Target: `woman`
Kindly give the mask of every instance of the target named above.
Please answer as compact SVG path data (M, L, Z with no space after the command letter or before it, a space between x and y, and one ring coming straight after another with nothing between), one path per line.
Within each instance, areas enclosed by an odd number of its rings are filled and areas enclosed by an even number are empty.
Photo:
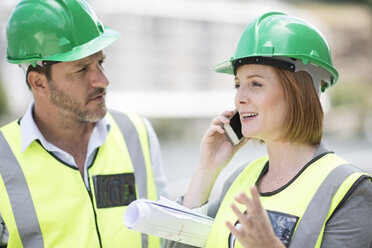
M337 81L338 73L333 66L329 48L324 38L315 28L300 20L281 13L267 13L252 21L243 32L234 56L228 61L217 66L215 71L233 74L236 91L235 104L240 117L244 139L239 145L234 146L229 143L220 124L227 124L234 111L227 111L213 120L202 141L200 162L196 169L188 190L183 199L183 205L192 208L208 209L208 215L216 217L207 242L208 247L372 247L372 186L370 176L351 165L326 149L321 143L323 114L319 98L319 93ZM211 190L218 175L230 160L236 151L250 140L255 140L266 145L267 155L245 165L232 175L226 182L220 199L215 204L206 204Z

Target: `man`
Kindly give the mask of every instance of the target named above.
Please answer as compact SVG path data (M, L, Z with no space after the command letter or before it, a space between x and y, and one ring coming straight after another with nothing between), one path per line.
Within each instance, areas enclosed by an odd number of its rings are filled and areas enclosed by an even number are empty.
M127 229L123 223L123 217L127 204L138 198L147 198L155 200L166 193L157 138L149 122L132 113L107 112L105 102L106 90L109 82L104 73L103 66L105 56L102 50L117 40L121 34L111 29L103 26L85 0L24 0L15 7L9 19L7 29L7 59L10 63L19 64L26 71L26 81L33 95L34 100L23 117L0 128L0 212L3 219L1 227L1 241L9 247L159 247L161 241L154 237L148 237Z

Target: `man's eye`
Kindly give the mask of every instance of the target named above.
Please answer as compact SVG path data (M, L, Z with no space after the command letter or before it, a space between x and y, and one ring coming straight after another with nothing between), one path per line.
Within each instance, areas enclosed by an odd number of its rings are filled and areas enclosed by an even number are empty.
M103 61L99 61L98 63L101 68L104 68L104 61L102 60Z
M238 89L240 86L240 84L235 84L234 87L236 89Z
M76 72L79 72L77 73L85 71L87 67L84 67Z

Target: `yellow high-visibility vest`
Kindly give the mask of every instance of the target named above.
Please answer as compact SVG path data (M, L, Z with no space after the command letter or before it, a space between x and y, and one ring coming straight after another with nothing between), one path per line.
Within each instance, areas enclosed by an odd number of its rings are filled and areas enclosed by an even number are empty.
M87 171L90 189L88 190L79 171L76 167L65 164L44 149L40 143L35 140L22 154L21 147L21 136L19 124L15 121L1 128L0 137L0 212L9 231L8 247L108 247L160 247L160 239L151 236L143 238L140 232L128 230L123 223L124 211L131 200L141 197L145 197L154 200L158 199L153 174L147 132L144 122L140 117L134 114L127 114L113 113L109 117L111 125L105 144L100 147L92 164ZM148 245L141 243L147 240ZM140 160L141 165L136 164ZM129 138L131 143L127 144Z
M325 224L343 198L352 186L359 178L367 175L332 153L328 153L312 163L290 182L284 187L270 194L261 194L260 199L262 205L268 212L276 236L287 246L293 244L293 247L311 247L320 247ZM235 225L239 221L231 208L231 203L235 202L234 197L241 192L245 192L250 197L250 187L256 183L268 161L268 157L264 156L247 165L244 170L240 173L227 192L222 202L218 211L208 239L206 247L210 248L223 247L242 247L225 225L226 220ZM237 204L241 211L246 211L243 205Z

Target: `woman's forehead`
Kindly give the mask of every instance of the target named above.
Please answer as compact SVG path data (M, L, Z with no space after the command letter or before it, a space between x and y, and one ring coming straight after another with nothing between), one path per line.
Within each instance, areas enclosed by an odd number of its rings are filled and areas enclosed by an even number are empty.
M274 79L276 75L274 67L266 65L254 64L246 64L238 67L236 74L235 79L240 79L244 78L257 77L265 78L269 79L272 78Z

